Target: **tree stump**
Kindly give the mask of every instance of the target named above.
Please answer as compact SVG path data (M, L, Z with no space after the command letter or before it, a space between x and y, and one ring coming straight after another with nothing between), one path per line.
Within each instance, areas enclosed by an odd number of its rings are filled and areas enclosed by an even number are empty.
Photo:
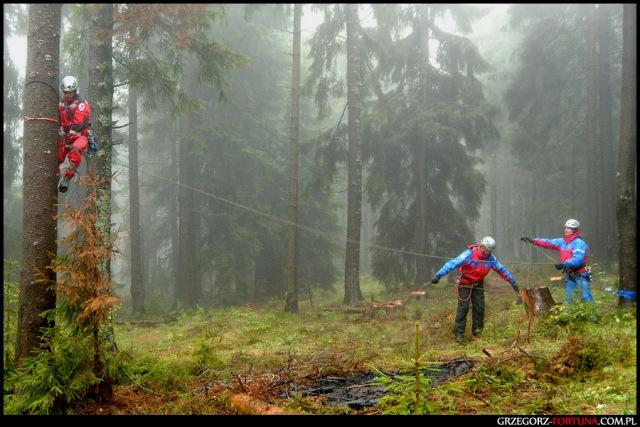
M522 289L520 292L527 314L532 317L535 317L548 311L556 304L548 287L542 287L540 288Z

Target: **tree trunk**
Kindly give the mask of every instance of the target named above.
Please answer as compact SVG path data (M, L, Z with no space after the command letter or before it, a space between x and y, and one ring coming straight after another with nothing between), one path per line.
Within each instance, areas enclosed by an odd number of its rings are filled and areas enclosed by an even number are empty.
M233 260L234 264L234 275L236 282L236 300L243 304L254 300L255 290L252 294L250 285L252 281L252 271L253 269L251 257L246 253L241 251L234 254Z
M608 271L614 256L615 190L614 141L612 117L613 107L613 96L611 80L611 65L612 57L611 53L615 43L612 29L611 16L611 5L600 4L597 10L596 28L598 33L599 55L599 101L598 108L600 168L599 189L598 193L599 199L598 203L601 239L598 244L602 248L601 261Z
M57 183L56 171L57 163L58 126L54 122L43 120L29 120L24 123L23 201L23 259L20 284L18 322L16 349L16 362L19 367L23 358L39 347L44 347L41 328L54 325L40 315L43 311L55 308L56 299L54 290L55 274L47 269L51 261L51 254L56 254L56 222L53 217L56 213ZM28 48L24 103L25 117L51 118L58 120L58 98L61 4L34 4L29 6L27 38ZM35 282L43 276L47 280L44 284Z
M347 214L347 237L345 263L345 291L344 304L352 304L362 300L362 295L359 284L360 239L362 188L361 182L362 166L360 138L360 121L362 70L358 39L359 39L358 4L345 4L347 40L347 70L348 136L348 191Z
M587 79L586 92L586 133L585 144L587 156L587 178L586 182L587 196L587 209L590 213L586 220L585 228L591 237L592 244L590 249L594 258L599 258L602 252L599 243L601 239L601 234L599 229L598 200L598 185L597 181L599 168L598 166L599 151L597 122L598 68L597 64L593 12L596 5L586 5L586 30L587 54L585 66Z
M107 236L109 242L111 226L111 192L112 162L112 113L113 91L112 42L113 20L113 4L95 4L89 6L89 21L93 28L92 34L89 38L89 79L88 100L93 108L91 120L93 129L96 133L101 143L100 152L88 169L97 176L103 178L109 178L109 181L99 187L97 191L98 229ZM98 384L95 390L100 399L109 400L113 395L112 384L109 380ZM110 277L110 260L106 260L101 267L106 277Z
M513 184L513 179L514 173L512 168L507 167L506 174L507 175L503 182L504 182L504 216L507 220L505 225L507 228L503 230L503 235L507 235L507 238L501 240L502 254L515 254L514 245L515 240L513 236L517 236L515 232L516 229L514 225L514 218L512 214L512 209L511 188ZM512 165L513 163L509 155L503 152L503 156L506 165Z
M113 88L112 49L113 13L113 4L93 4L88 6L90 17L89 21L93 29L89 42L89 79L88 102L93 106L92 117L92 127L99 139L101 147L98 155L89 165L92 173L99 177L106 178L112 178L112 110ZM98 188L97 208L98 212L98 229L109 237L111 226L111 183L110 181ZM106 261L102 267L110 275L110 261Z
M293 49L292 72L291 105L291 122L289 152L289 173L288 240L287 275L287 286L285 311L298 313L297 278L298 229L296 225L298 221L298 173L299 115L300 77L300 53L302 4L295 3L294 10Z
M637 278L636 267L636 170L637 164L636 143L636 92L637 88L636 79L636 4L623 4L623 44L620 135L619 158L617 180L617 210L619 257L619 290L636 291L636 282ZM620 297L619 305L631 305L633 301Z
M428 253L427 246L427 185L426 166L427 158L425 140L420 140L416 142L417 144L415 158L415 169L416 219L416 241L415 252L424 254ZM422 101L425 105L429 100L429 94L427 88L427 82L429 78L429 33L428 8L425 7L422 13L422 25L417 30L420 39L422 52L425 63L425 68L421 91L422 95ZM414 281L414 287L418 287L423 285L428 281L429 269L428 259L424 257L416 257L416 275Z
M363 196L364 203L363 201L362 227L362 240L364 243L361 254L360 264L360 268L361 274L365 275L365 276L369 274L370 258L370 252L369 247L370 237L371 209L369 204L367 201L367 194L365 188Z
M179 182L181 185L178 191L178 211L179 215L178 224L178 252L179 256L178 267L178 277L179 301L182 308L189 308L195 306L195 300L192 289L194 279L193 270L194 255L193 250L195 235L193 220L193 193L188 187L193 187L193 181L192 158L191 154L192 148L192 138L182 133L179 135ZM189 118L185 117L178 120L182 121L180 128L189 128ZM186 123L186 127L181 125Z
M419 141L416 148L417 152L415 157L416 187L416 241L415 252L424 254L427 253L427 232L426 228L427 204L426 196L427 184L425 167L426 163L426 149L424 141ZM417 288L425 284L428 279L428 271L427 258L423 257L416 257L416 273L414 281L414 287Z
M134 314L141 314L145 312L144 304L145 294L145 290L143 278L142 265L140 214L139 192L138 169L137 112L137 94L135 89L129 85L129 170L130 235L131 285L132 308Z
M178 305L178 298L179 292L177 276L179 269L179 253L178 220L178 215L177 186L174 185L169 191L173 192L170 200L169 213L171 224L171 245L172 249L171 260L171 276L173 296L174 298L172 305L172 309L177 309ZM174 182L177 183L179 179L178 154L178 142L179 119L174 117L174 129L171 150L171 171Z
M497 169L495 160L495 152L492 159L494 159L491 163L491 169L492 167L490 182L490 232L492 237L497 238L497 202L498 184Z

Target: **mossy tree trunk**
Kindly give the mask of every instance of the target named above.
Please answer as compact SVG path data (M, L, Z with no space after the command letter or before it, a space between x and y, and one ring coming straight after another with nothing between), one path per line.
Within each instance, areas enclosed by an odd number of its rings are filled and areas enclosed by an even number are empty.
M617 209L619 260L619 290L625 290L636 291L637 272L636 267L637 246L636 233L636 172L637 166L636 111L637 107L636 92L637 88L636 77L636 4L623 4L623 44L620 137L619 158L617 180ZM620 296L619 305L630 305L634 303L630 300Z
M291 106L291 120L289 154L289 194L288 217L289 222L288 231L287 289L285 311L298 313L297 277L298 229L296 225L298 221L298 155L299 133L299 108L300 86L300 53L302 4L294 4L293 50L292 71Z
M362 187L362 151L360 142L362 89L362 63L359 50L359 31L358 4L345 4L347 41L347 74L348 130L348 189L347 222L347 237L345 263L345 291L344 304L352 304L363 299L359 283L360 241L361 223Z
M51 255L56 253L56 222L53 217L56 213L57 181L56 173L57 165L58 124L47 120L29 120L24 123L23 212L23 260L20 283L18 325L16 347L16 362L19 367L22 359L35 349L44 345L41 328L53 325L46 318L40 317L43 311L55 308L56 299L52 284L55 280L55 273L47 269L51 262ZM27 60L24 105L25 117L58 119L58 98L61 4L34 4L29 6L27 38ZM44 278L39 275L44 274L45 283L35 281Z
M100 142L100 151L90 164L90 171L98 177L112 177L112 114L113 92L112 41L113 19L113 4L93 4L88 6L90 19L93 29L87 36L89 40L89 91L88 102L93 106L92 119L92 127ZM111 182L108 181L98 189L97 209L99 213L98 226L100 231L110 236L111 222ZM110 270L110 260L103 267L109 274Z

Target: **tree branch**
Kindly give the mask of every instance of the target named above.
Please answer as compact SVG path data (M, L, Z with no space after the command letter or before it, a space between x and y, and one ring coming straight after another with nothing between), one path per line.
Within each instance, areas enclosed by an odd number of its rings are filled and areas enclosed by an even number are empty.
M126 124L118 126L111 126L111 129L117 129L125 127L130 125L134 123L133 121L131 122L130 122Z
M130 67L125 63L123 62L115 56L112 53L112 58L121 65L128 69L130 71L132 71Z

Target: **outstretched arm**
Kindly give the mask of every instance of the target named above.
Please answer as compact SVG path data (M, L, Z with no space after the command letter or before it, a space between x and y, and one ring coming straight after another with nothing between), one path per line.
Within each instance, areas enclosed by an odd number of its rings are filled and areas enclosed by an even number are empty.
M515 284L516 280L514 277L505 266L498 261L496 259L495 263L492 268L495 271L506 281L513 285Z
M562 242L562 238L552 239L537 238L533 238L532 240L531 238L531 243L537 246L558 251L560 251L560 246Z
M436 273L436 279L444 276L453 270L459 267L466 259L470 257L472 251L466 250L457 257L452 259L443 265L441 269Z

